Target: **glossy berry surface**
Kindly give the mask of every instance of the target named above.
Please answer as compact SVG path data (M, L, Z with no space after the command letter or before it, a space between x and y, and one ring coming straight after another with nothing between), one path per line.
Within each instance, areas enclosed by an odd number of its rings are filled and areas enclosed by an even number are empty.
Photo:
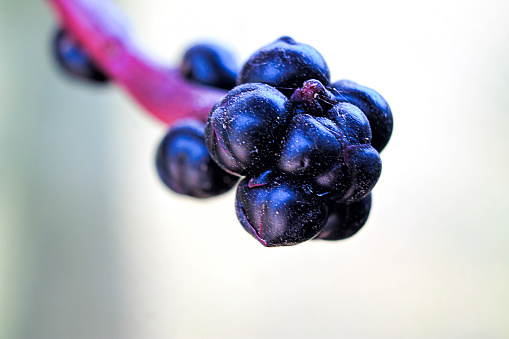
M327 222L323 229L314 240L320 239L323 240L342 240L350 237L356 234L365 224L368 218L370 212L372 199L370 193L367 196L357 201L349 203L340 203L333 201L329 202L329 214Z
M392 133L393 125L393 118L391 110L385 99L378 93L372 89L358 84L349 80L341 80L334 83L333 86L336 91L336 99L341 102L348 102L360 108L369 120L372 134L372 139L371 144L379 153L384 149L388 142Z
M253 83L238 86L228 93L222 101L214 106L209 116L206 127L206 140L211 156L223 169L238 175L257 174L263 172L265 168L270 166L280 146L279 141L285 131L285 127L292 117L293 112L290 107L288 99L280 92L274 88L265 84Z
M76 78L102 84L108 82L108 78L95 64L84 50L78 46L74 40L62 29L58 29L55 35L53 43L53 52L56 60L61 68L68 74Z
M204 124L195 120L182 120L170 129L158 147L156 158L156 165L157 171L162 181L171 189L177 193L194 197L203 198L207 198L221 194L229 190L235 185L239 178L228 173L221 169L211 158L206 148L204 137Z
M323 57L317 50L310 46L305 44L299 43L289 37L281 37L279 39L255 52L244 65L239 76L238 83L240 84L257 82L268 84L279 89L290 96L294 89L301 87L306 80L315 79L323 83L328 84L330 80L330 71Z
M333 165L342 154L342 144L331 131L320 122L320 120L308 114L296 114L290 124L282 145L278 166L282 171L298 175L303 174L311 175L318 174Z
M328 215L326 206L321 198L314 193L311 185L300 182L293 182L287 178L279 178L268 180L261 180L245 178L239 183L237 191L236 204L237 217L244 229L265 246L270 247L294 245L308 240L314 237L323 229Z
M183 76L190 80L204 85L211 86L228 90L232 89L236 85L236 81L238 74L238 66L231 52L218 45L212 44L197 44L188 49L184 55L180 67L180 71Z

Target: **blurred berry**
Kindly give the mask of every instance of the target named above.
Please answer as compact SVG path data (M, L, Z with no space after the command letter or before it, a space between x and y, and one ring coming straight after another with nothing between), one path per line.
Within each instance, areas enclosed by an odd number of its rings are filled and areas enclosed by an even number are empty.
M190 80L204 85L211 86L228 90L232 89L236 85L236 81L238 74L238 67L231 52L218 45L212 44L196 44L187 50L183 57L180 67L181 74L186 78Z
M108 78L98 67L89 56L75 41L67 32L60 28L56 33L53 42L53 54L59 66L68 74L78 79L90 81L99 84L108 83Z

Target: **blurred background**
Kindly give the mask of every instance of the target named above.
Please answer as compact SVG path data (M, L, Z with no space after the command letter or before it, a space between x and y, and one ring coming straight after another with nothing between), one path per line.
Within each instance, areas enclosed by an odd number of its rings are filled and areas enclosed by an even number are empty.
M252 52L285 34L316 47L328 61L333 80L350 79L379 91L390 103L395 119L393 138L382 154L383 174L373 193L373 208L367 224L356 236L341 242L314 241L288 248L265 248L243 230L235 218L233 192L215 199L199 201L175 195L161 184L154 169L155 150L166 129L114 86L96 87L72 80L56 68L48 47L57 22L44 1L0 0L0 338L509 338L509 151L509 2L503 0L377 1L315 1L303 4L263 0L245 4L229 0L207 1L114 0L132 20L147 45L170 64L177 65L185 48L195 41L214 40L236 49L239 62L244 62Z

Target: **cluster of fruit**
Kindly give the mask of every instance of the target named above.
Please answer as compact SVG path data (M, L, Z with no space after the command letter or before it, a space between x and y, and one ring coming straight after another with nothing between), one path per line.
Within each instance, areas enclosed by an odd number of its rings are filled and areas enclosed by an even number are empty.
M323 57L311 46L297 42L288 37L283 37L254 53L239 71L230 52L214 45L199 44L189 49L184 56L180 69L182 76L195 83L230 90L211 110L206 123L195 120L182 120L172 126L160 144L157 152L156 165L160 178L169 188L178 193L200 198L206 198L226 192L237 184L236 207L237 216L243 228L265 246L279 246L294 245L311 239L338 240L353 236L367 221L371 206L371 192L381 173L380 153L389 140L393 124L391 111L386 101L375 91L347 80L331 83L329 69ZM64 33L58 33L56 41L57 58L64 67L76 75L95 80L100 72L87 57L77 57L79 48L70 44ZM76 60L84 60L77 66Z
M345 80L331 84L328 67L321 55L311 46L299 43L288 37L283 37L256 52L241 69L236 86L212 108L204 129L196 123L185 122L172 128L160 146L157 161L160 176L175 192L202 197L211 196L222 193L234 186L238 178L242 178L237 187L236 204L237 216L244 229L266 246L294 245L311 239L340 240L355 234L366 222L371 206L371 192L381 173L380 153L387 143L392 131L392 114L385 100L373 90ZM185 69L207 69L217 77L224 63L196 52L195 61L184 60ZM202 65L209 62L208 68Z

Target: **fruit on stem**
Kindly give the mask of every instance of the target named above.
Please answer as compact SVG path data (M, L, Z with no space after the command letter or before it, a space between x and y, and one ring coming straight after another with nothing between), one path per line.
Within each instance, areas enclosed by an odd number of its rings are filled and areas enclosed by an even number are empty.
M130 23L120 10L109 0L46 0L59 18L61 27L71 34L103 72L115 83L121 87L151 115L164 123L171 124L177 120L184 118L195 118L204 122L211 108L226 92L223 90L201 85L187 81L177 69L166 66L158 60L144 51Z
M243 228L266 247L294 245L311 239L340 240L354 235L366 222L371 205L371 192L381 173L380 153L387 143L392 132L392 113L386 101L372 89L344 80L331 84L329 69L322 56L311 46L299 43L288 37L283 37L255 52L242 69L233 90L234 67L230 67L229 56L211 46L200 45L188 51L179 69L169 68L143 52L130 25L119 10L108 0L47 0L58 15L63 29L106 77L123 88L152 115L169 124L178 120L193 118L176 124L163 139L157 153L156 166L162 181L177 193L204 198L227 192L243 176L237 188L236 213ZM211 86L217 86L232 90L228 92Z

